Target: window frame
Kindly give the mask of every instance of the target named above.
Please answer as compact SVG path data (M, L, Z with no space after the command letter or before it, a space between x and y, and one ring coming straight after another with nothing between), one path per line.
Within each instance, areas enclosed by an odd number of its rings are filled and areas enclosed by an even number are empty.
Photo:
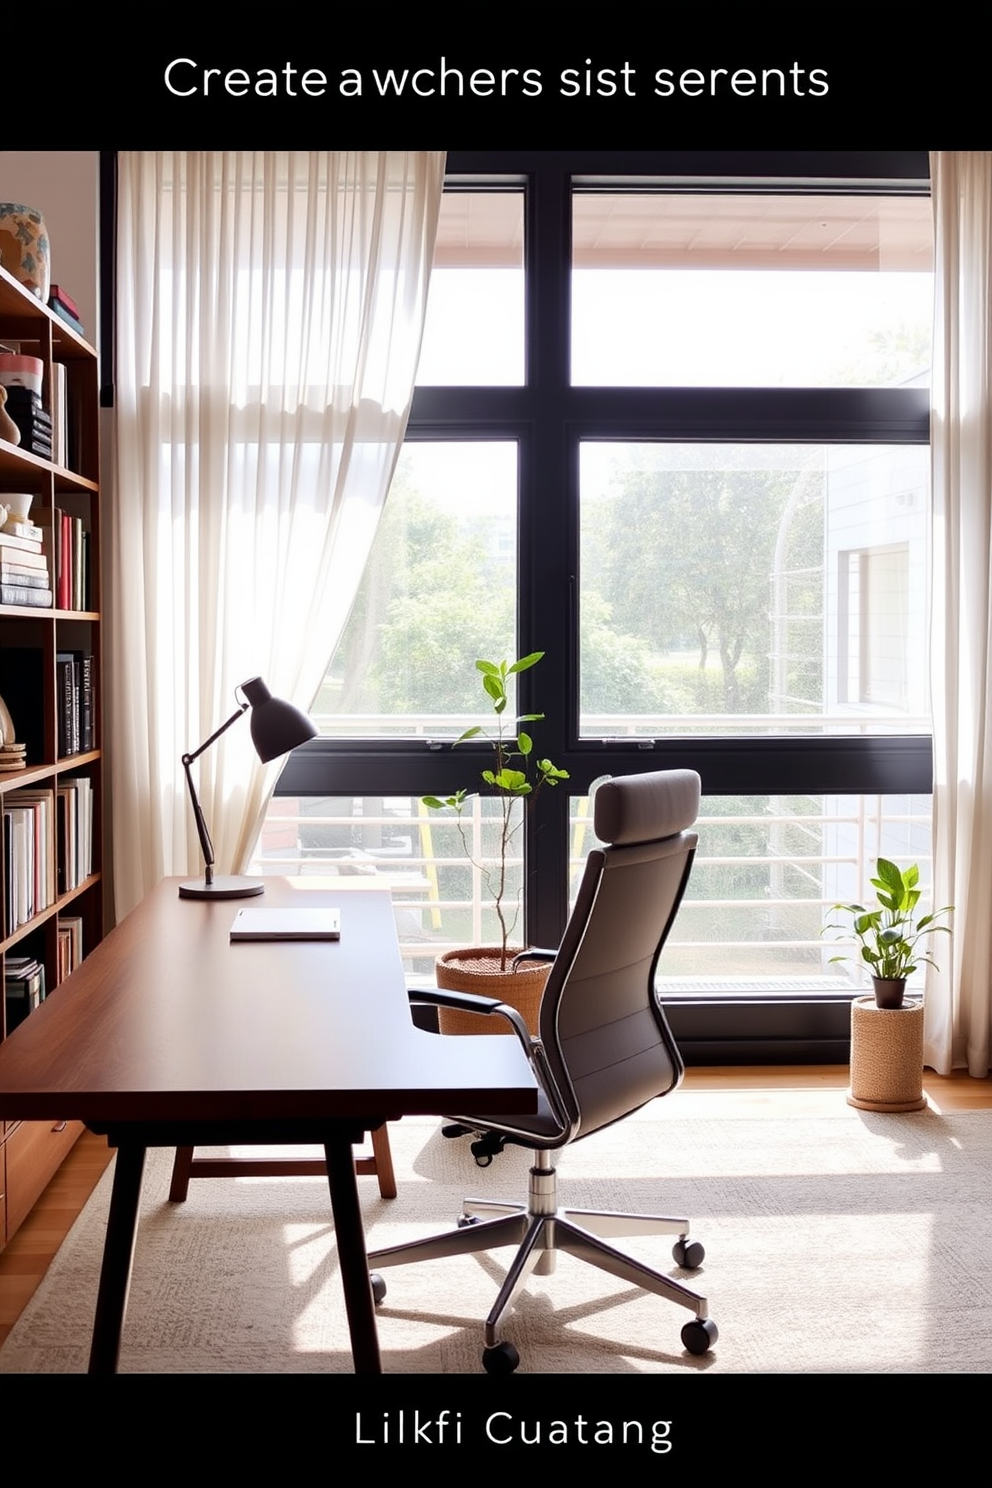
M515 439L519 447L518 538L518 655L540 648L558 663L521 676L519 707L532 712L536 697L545 714L540 747L571 775L566 790L543 792L528 818L525 843L526 935L532 945L557 945L568 914L569 795L585 794L594 778L685 765L700 771L704 794L928 794L932 788L931 735L676 737L647 740L601 740L579 737L578 648L579 443L582 439L794 443L929 444L929 389L630 388L570 385L569 292L572 186L746 190L929 193L926 152L449 152L447 189L524 189L526 378L523 386L417 388L406 439ZM778 994L766 1003L715 998L681 1006L671 1015L689 1058L717 1061L780 1058L843 1058L850 996L797 996L794 1003ZM319 739L290 756L276 788L277 795L445 795L451 788L451 746L416 741Z

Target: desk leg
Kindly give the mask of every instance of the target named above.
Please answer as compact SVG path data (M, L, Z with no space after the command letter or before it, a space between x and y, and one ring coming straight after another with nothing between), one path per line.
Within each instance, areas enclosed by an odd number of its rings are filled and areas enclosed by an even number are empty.
M370 1284L366 1246L357 1186L352 1143L346 1135L325 1143L325 1155L337 1246L356 1374L381 1374L381 1364L374 1307Z
M136 1232L137 1217L146 1151L145 1147L129 1146L118 1147L110 1209L92 1339L89 1372L99 1374L115 1373L118 1365L122 1330L130 1283Z

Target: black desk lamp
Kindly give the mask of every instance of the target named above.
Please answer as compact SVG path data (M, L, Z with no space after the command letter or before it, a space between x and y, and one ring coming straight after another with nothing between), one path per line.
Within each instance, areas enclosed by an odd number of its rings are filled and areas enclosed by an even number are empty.
M253 677L235 689L235 697L239 692L244 696L236 712L193 752L184 754L182 759L205 867L205 879L183 882L179 888L179 897L199 899L229 899L258 895L264 893L264 882L243 876L222 876L215 879L213 872L214 849L192 779L191 765L208 748L251 707L250 725L253 744L261 762L267 763L315 736L318 732L309 717L290 703L272 696L265 682L259 677Z

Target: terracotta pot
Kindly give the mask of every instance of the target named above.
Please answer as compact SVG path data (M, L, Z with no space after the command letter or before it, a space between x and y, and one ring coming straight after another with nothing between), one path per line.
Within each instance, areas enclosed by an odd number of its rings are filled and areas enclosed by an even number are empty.
M873 976L871 979L873 984L876 1006L881 1009L897 1009L903 1006L906 984L905 978L882 978Z
M546 962L526 962L515 971L509 969L509 961L518 951L510 951L507 971L500 971L500 953L498 948L481 947L462 949L445 953L436 959L436 981L439 988L467 992L504 1001L520 1011L532 1033L537 1034L540 1002L551 965ZM504 1019L441 1008L439 1012L439 1029L442 1034L513 1035L510 1026Z

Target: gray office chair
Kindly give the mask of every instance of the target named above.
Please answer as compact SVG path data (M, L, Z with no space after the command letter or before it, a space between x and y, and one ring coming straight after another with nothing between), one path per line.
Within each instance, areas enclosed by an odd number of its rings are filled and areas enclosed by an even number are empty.
M376 1302L386 1297L380 1268L515 1244L518 1248L486 1323L483 1362L488 1373L510 1373L520 1361L516 1348L500 1338L501 1325L531 1272L544 1275L554 1270L556 1250L565 1250L612 1274L687 1308L695 1317L682 1328L682 1344L692 1354L706 1353L718 1339L705 1299L677 1280L636 1261L606 1242L610 1236L662 1233L678 1236L672 1254L678 1266L696 1270L704 1259L703 1246L689 1240L688 1219L559 1208L553 1151L618 1120L678 1086L684 1068L655 990L656 966L684 893L697 840L693 830L699 803L699 777L689 770L673 770L614 779L600 786L594 802L595 832L606 847L590 851L576 903L558 952L527 952L553 960L541 1007L539 1038L532 1038L517 1011L492 999L438 990L415 994L417 1000L507 1017L527 1051L541 1088L538 1115L510 1120L482 1115L458 1117L462 1125L535 1150L526 1205L467 1199L456 1231L374 1252L369 1256Z

